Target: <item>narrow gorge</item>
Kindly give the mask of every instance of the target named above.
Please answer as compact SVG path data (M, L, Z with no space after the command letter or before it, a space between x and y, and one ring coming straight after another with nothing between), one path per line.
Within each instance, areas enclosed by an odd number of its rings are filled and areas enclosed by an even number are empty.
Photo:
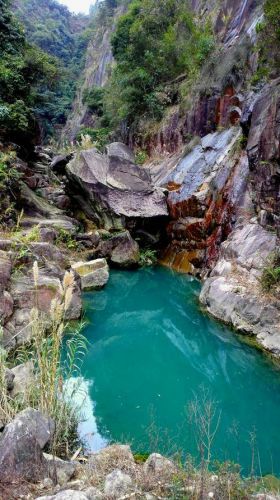
M89 14L73 14L56 0L3 0L0 4L0 284L0 499L34 498L44 500L129 499L280 499L279 431L280 405L280 71L280 8L278 0L100 0L92 4Z

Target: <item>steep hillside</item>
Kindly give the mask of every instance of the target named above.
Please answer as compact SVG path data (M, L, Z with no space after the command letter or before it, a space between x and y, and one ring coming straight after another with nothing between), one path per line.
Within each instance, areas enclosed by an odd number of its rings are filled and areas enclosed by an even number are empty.
M77 87L80 74L84 66L86 49L90 38L89 21L89 16L71 14L69 10L55 0L46 0L39 2L32 0L14 0L13 5L15 13L25 28L26 37L29 43L37 47L57 60L56 64L59 68L59 73L52 92L42 91L42 106L37 110L40 120L43 136L53 135L55 129L59 128L65 123L73 101Z
M121 0L118 7L116 2L102 2L95 6L90 27L91 32L86 54L85 63L85 68L81 77L81 84L78 90L72 107L72 111L67 121L67 123L62 133L62 141L72 141L76 139L78 134L83 127L90 127L95 128L96 124L96 114L91 112L90 108L86 99L86 93L91 91L94 88L102 88L107 84L110 73L113 60L111 41L111 36L115 29L116 23L118 18L124 11L128 2L127 0Z

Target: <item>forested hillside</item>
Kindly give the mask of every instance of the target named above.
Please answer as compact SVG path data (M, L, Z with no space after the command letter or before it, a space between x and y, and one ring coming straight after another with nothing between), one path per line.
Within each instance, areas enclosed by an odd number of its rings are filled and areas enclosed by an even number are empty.
M53 134L53 128L64 124L71 107L77 87L79 76L84 64L84 56L90 37L90 32L87 28L89 23L89 17L84 15L74 15L65 7L54 0L44 0L39 2L35 0L15 0L13 3L14 11L24 27L28 42L34 46L38 47L46 53L56 58L56 63L59 76L54 89L43 89L42 94L43 105L37 109L45 135Z
M38 123L36 123L36 114L45 106L46 96L53 95L59 78L59 69L56 60L37 47L28 43L25 36L23 28L11 11L9 0L1 0L0 5L0 48L1 52L0 69L0 124L1 138L7 139L20 143L32 140L38 133Z

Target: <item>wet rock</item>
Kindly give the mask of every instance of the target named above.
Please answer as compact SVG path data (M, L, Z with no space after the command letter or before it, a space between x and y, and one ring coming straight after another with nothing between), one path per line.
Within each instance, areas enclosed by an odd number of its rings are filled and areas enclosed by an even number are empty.
M98 259L87 262L79 262L72 265L72 269L80 276L81 280L81 284L82 290L87 290L100 289L104 287L107 283L109 279L109 268L107 263L105 259Z
M33 482L44 478L46 474L43 458L42 450L51 439L54 431L54 422L42 415L39 411L28 408L17 415L15 419L9 424L5 428L0 438L0 475L2 480L8 483L17 480L21 480Z
M247 158L245 152L236 155L232 152L240 137L240 131L236 127L220 132L206 135L186 156L181 159L171 173L161 179L159 183L169 189L168 199L171 221L167 227L168 238L170 242L161 259L164 264L180 271L195 274L199 274L203 268L213 268L219 256L220 244L225 240L232 230L238 211L242 205L247 188L249 171Z
M60 458L44 453L43 455L48 473L51 479L56 483L62 486L69 482L75 474L76 470L76 464L73 462L61 460Z
M114 498L118 499L123 496L127 494L131 491L133 485L133 481L129 475L124 473L120 470L117 469L112 472L106 476L104 490L105 495Z
M162 191L152 186L149 174L145 169L139 167L129 160L122 157L101 155L94 150L88 150L80 152L67 166L66 171L74 194L83 208L87 205L87 213L91 215L101 227L119 229L125 226L129 220L142 219L150 220L156 217L167 216L167 209L165 197ZM81 189L85 195L81 197Z
M159 454L155 453L154 453L149 456L149 457L143 466L145 474L151 474L160 475L162 479L164 477L169 476L177 472L177 470L173 462Z

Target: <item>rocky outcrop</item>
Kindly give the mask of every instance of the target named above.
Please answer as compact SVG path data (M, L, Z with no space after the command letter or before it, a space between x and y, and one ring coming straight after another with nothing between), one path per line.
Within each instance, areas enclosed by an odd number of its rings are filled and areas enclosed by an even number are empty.
M241 150L240 143L240 128L234 127L221 132L207 135L201 141L193 150L180 160L173 170L159 181L161 186L165 186L169 190L168 203L171 220L167 228L170 243L162 257L162 262L180 271L189 272L193 274L199 273L203 267L210 267L214 265L219 255L219 246L228 236L236 219L237 211L241 211L246 191L249 171L247 157Z
M202 303L211 314L219 319L232 325L240 332L255 335L260 344L273 353L280 355L280 305L277 299L265 295L260 286L260 279L262 272L269 258L275 251L278 244L276 234L268 231L263 228L256 222L244 223L240 222L227 240L222 244L220 258L217 264L203 286L200 298Z
M47 472L42 451L46 444L51 440L54 430L54 421L45 417L38 411L31 409L26 409L17 415L17 416L11 423L6 426L4 431L0 438L0 473L1 481L8 483L18 480L35 482L45 477Z
M102 155L94 149L81 152L67 165L67 175L71 184L72 191L76 199L87 214L91 218L101 227L108 229L120 229L128 226L133 228L138 223L168 216L167 208L164 194L161 189L153 187L148 172L131 161L121 153L119 157L110 154L118 151L108 147L108 155Z
M280 149L280 81L279 79L270 85L266 85L259 95L248 98L248 103L245 109L242 124L248 130L248 140L247 149L250 168L250 174L251 190L253 202L260 221L262 225L276 227L280 235L280 169L279 165Z

